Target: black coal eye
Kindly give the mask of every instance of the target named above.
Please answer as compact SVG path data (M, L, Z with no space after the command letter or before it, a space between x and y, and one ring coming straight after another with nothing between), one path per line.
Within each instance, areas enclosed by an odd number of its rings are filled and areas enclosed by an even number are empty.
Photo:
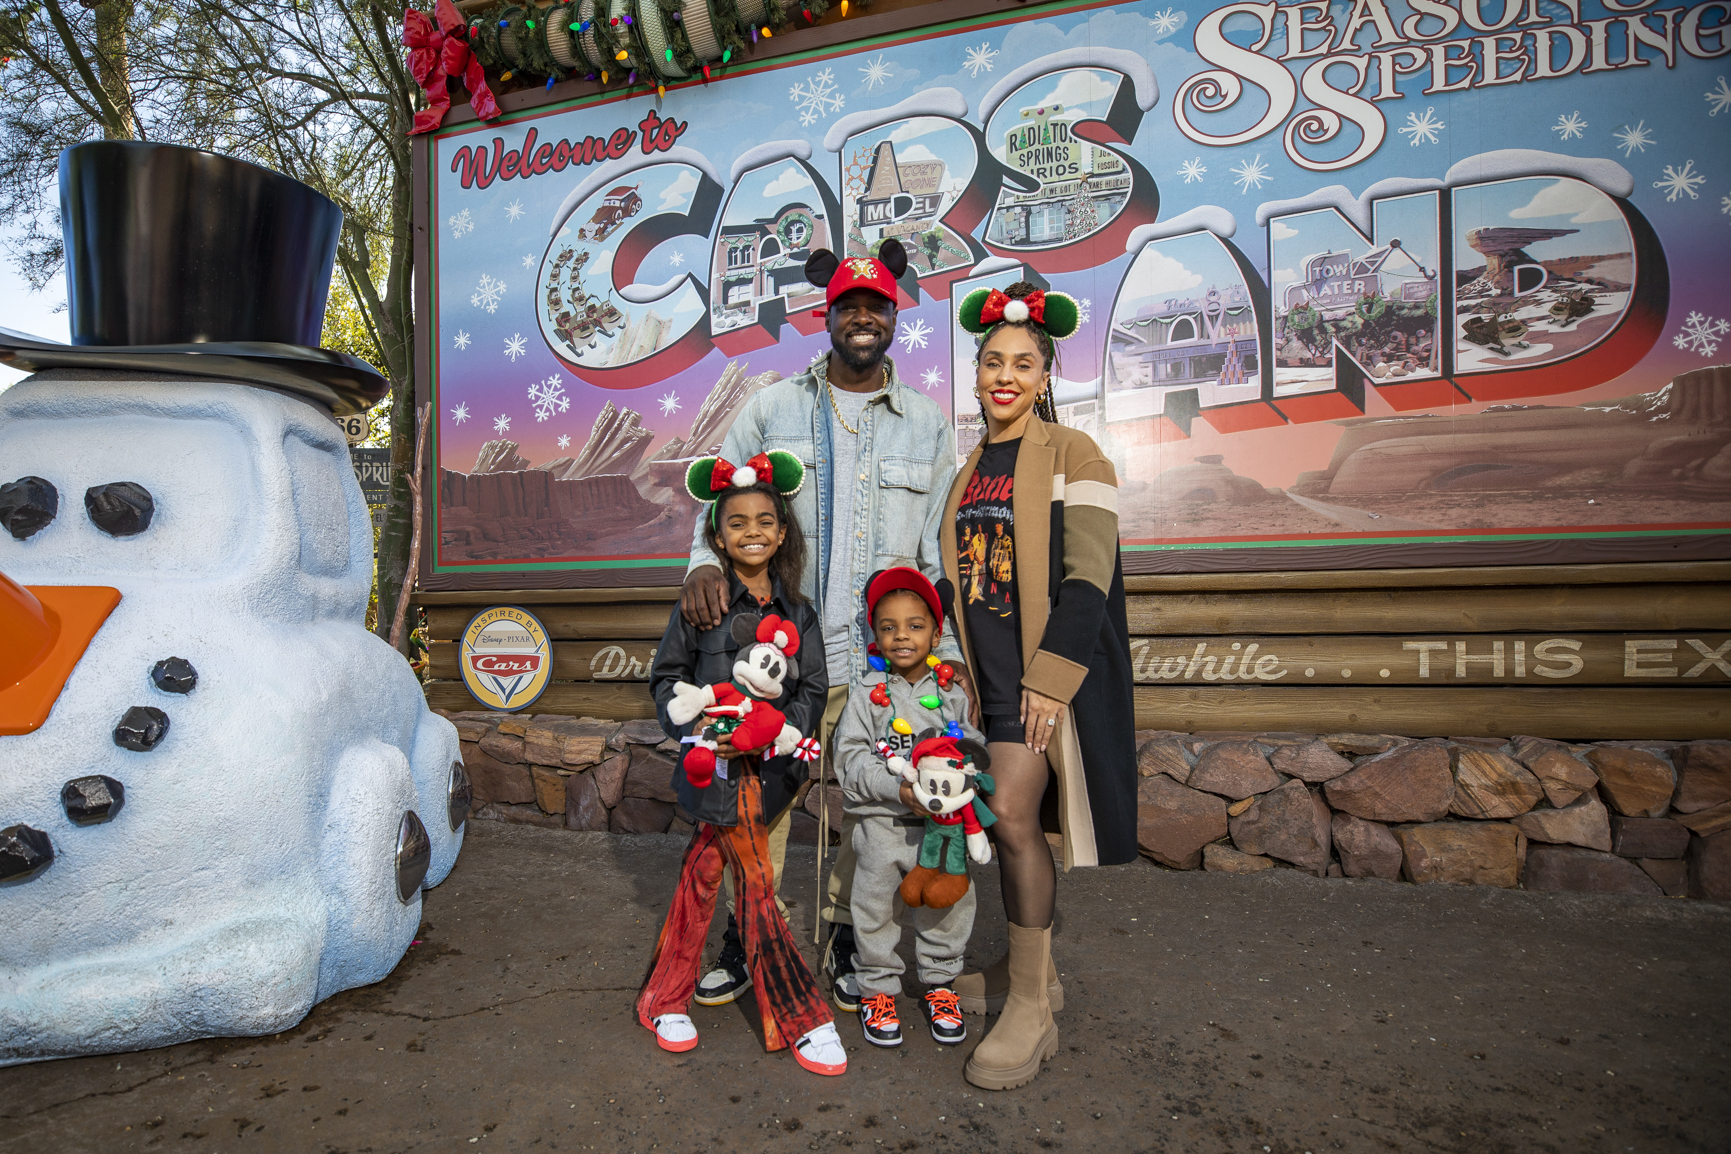
M40 477L25 476L0 486L0 522L16 540L24 540L48 525L58 513L58 493L52 483Z
M135 482L121 481L90 487L85 493L85 505L91 521L108 534L117 537L135 535L149 528L154 512L154 502L149 490Z

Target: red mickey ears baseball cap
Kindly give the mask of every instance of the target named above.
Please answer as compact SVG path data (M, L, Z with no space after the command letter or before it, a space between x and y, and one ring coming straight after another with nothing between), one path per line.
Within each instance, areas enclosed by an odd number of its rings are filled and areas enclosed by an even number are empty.
M926 604L934 616L934 639L941 635L944 618L943 601L933 584L915 568L898 566L877 571L868 581L865 595L868 624L875 621L875 606L882 597L894 591L905 591L916 593Z
M853 256L842 259L829 250L820 249L813 252L804 266L805 276L811 284L826 287L826 309L813 311L813 315L822 317L841 296L855 289L864 289L881 295L893 302L898 301L896 279L908 268L905 248L893 237L880 242L876 256Z

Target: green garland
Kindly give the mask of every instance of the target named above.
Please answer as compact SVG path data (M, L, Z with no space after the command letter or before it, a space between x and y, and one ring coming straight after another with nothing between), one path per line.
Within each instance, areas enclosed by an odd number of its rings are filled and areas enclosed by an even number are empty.
M730 63L731 57L741 55L746 51L749 33L739 13L735 0L713 0L711 6L713 30L724 51L722 64Z
M548 9L500 3L469 19L469 43L479 61L503 80L544 80L554 82L582 75L607 85L634 72L657 88L695 78L742 55L757 38L760 28L744 19L738 0L630 0L618 24L614 24L610 0L595 0L588 31L603 59L595 62L583 45L580 0L559 0ZM787 30L796 14L819 20L831 7L830 0L761 0L764 14L761 27L772 34ZM715 38L721 50L721 59L704 59L697 54L685 26L685 12L705 2ZM548 38L568 35L576 65L565 67L554 56ZM659 51L652 51L643 14L650 4L666 43ZM569 18L558 29L550 19L563 7ZM868 0L848 0L849 4L864 9Z

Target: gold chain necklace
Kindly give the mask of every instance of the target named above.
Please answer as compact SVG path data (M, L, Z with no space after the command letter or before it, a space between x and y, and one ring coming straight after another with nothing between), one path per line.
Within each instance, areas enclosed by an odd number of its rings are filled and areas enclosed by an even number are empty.
M858 430L847 424L840 411L835 399L833 385L826 379L826 388L832 410L837 421L845 431L851 435L858 435ZM883 370L883 383L879 392L886 391L889 385L887 365Z

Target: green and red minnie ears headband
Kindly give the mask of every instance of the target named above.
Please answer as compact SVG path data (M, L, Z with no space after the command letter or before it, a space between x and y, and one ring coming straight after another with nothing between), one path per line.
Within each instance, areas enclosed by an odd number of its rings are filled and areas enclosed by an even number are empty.
M1043 329L1053 339L1062 340L1074 335L1080 325L1080 309L1075 299L1064 293L1035 291L1022 298L1011 298L999 289L981 289L968 293L959 307L958 318L963 328L971 333L982 334L1001 322L1016 324L1031 323Z
M714 503L728 488L745 488L761 482L769 484L784 497L792 497L801 490L805 476L805 467L796 454L779 450L756 454L743 465L737 467L719 456L699 458L688 467L685 481L688 492L700 502Z

